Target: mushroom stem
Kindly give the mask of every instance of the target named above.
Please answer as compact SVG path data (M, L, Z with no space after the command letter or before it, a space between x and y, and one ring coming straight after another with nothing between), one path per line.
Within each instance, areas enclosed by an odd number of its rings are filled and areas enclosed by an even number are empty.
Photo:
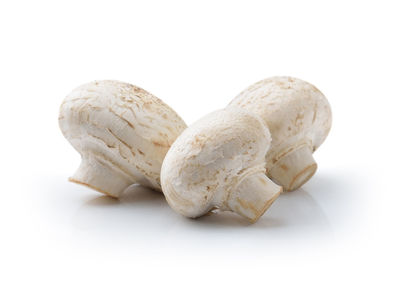
M291 191L295 190L301 186L306 182L313 176L317 169L317 165L312 155L312 152L309 146L304 145L301 147L291 152L280 159L274 165L268 173L269 177L277 183L283 187L284 191Z
M228 208L233 211L244 217L253 223L257 221L277 198L282 191L282 188L274 183L263 173L257 173L249 176L242 181L232 190L227 202Z
M76 183L81 184L113 197L118 198L126 188L130 185L135 183L122 174L106 164L91 156L87 157L83 157L80 165L78 169L73 176L69 178L70 181Z

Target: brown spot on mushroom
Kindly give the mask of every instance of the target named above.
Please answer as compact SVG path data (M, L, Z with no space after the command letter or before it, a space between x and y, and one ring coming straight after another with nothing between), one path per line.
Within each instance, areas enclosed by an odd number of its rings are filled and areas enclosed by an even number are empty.
M141 122L138 123L138 124L143 127L151 129L150 128L150 126Z
M134 111L130 106L129 109L131 112L134 118L135 117L136 119L136 113Z
M143 93L147 93L145 90L137 86L133 85L131 85L133 90L134 90L135 93L139 94Z
M259 178L258 176L258 178L261 184L262 183L263 185L267 185L265 180L263 178Z
M314 123L316 119L317 111L317 105L314 105L313 113L314 112L313 114L312 123Z
M209 192L212 192L213 191L218 187L219 183L217 183L215 184L206 186L206 190Z
M99 111L103 110L103 108L99 106L96 106L89 104L86 105L92 109L92 110Z
M152 141L153 144L158 147L169 148L170 146L170 144L166 144L158 141Z
M152 103L147 101L148 102L144 102L143 104L143 108L147 110L151 110L152 108Z
M107 131L112 135L120 142L126 146L127 148L131 149L131 146L124 141L114 133L113 132L110 128L107 128Z
M149 123L153 123L154 119L154 117L150 116L145 116L143 117L147 119L151 122Z
M138 154L144 155L145 153L139 149L136 150L140 153Z
M197 135L193 138L195 139L191 142L191 144L193 147L197 147L202 148L205 144L205 136L203 135Z
M285 171L288 171L289 168L284 164L281 164L279 167Z
M117 113L111 108L109 108L109 111L115 115L116 116L123 120L124 122L128 124L128 126L129 126L133 129L135 129L134 125L129 121Z
M96 139L103 142L108 148L114 148L117 147L113 144L111 144L107 142L102 138L93 134L89 133L87 135Z
M129 159L125 156L124 156L121 150L121 145L118 146L118 151L121 157L125 159Z
M298 113L295 120L296 120L296 122L304 118L304 114L300 113Z

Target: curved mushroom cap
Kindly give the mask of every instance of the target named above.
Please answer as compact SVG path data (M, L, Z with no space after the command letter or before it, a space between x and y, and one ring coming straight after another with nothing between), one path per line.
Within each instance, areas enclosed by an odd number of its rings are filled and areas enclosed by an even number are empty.
M332 120L330 106L324 95L314 86L302 80L290 77L272 77L258 82L241 92L229 105L243 108L260 116L268 127L272 136L271 148L266 157L270 177L282 185L285 190L293 190L305 183L316 171L316 164L313 160L311 154L323 143L329 132ZM293 157L300 158L288 158L289 153Z
M130 84L117 81L106 80L92 82L81 86L72 91L65 99L60 108L59 125L62 132L72 145L82 156L82 162L80 167L69 180L86 185L106 194L116 197L130 184L137 183L160 190L160 170L163 159L169 148L179 134L186 128L186 124L172 109L159 99L146 91Z
M181 134L173 144L167 154L163 163L161 173L161 181L163 190L168 202L173 209L187 217L198 217L215 208L223 210L232 210L254 222L259 218L280 193L281 188L270 181L265 174L265 155L269 147L271 138L268 130L258 117L244 110L236 108L229 108L210 113L192 125Z

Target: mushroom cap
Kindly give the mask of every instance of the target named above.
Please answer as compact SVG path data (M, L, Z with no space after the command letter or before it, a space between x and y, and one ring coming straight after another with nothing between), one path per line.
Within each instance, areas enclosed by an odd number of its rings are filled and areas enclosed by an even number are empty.
M169 148L176 138L186 127L184 121L167 105L159 99L143 89L127 83L110 80L104 80L87 83L73 90L65 99L60 108L59 126L62 132L72 145L82 156L83 161L88 157L94 158L125 177L130 181L142 184L160 190L160 181L159 177L162 161Z
M170 206L180 213L188 217L199 217L214 208L227 209L226 202L230 192L234 188L250 173L265 172L265 156L271 140L269 132L259 117L242 109L234 108L229 108L210 113L199 120L185 130L172 145L163 162L161 173L161 180L163 191Z
M303 145L307 145L313 152L321 145L327 136L331 127L332 119L330 106L324 95L313 85L297 78L280 76L268 78L258 82L252 85L243 91L230 102L229 106L235 106L243 108L256 114L261 117L270 130L272 137L271 148L267 156L267 168L274 164L281 156Z

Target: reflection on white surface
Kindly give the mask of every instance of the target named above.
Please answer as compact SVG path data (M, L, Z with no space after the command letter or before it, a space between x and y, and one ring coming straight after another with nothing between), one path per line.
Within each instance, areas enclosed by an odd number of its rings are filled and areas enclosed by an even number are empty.
M250 224L240 216L230 212L221 212L196 219L188 219L181 217L177 214L171 212L162 194L138 185L134 185L129 188L120 199L115 199L101 195L95 197L83 203L77 211L73 220L73 225L79 228L84 229L103 228L120 226L122 231L126 231L125 227L141 226L143 224L147 225L146 229L152 228L157 229L161 226L168 227L164 222L169 222L169 229L178 224L187 227L203 229L224 229L247 228L257 229L303 227L313 227L325 229L330 229L329 222L323 210L313 198L312 196L302 189L300 189L295 192L282 194L274 204L258 222L254 224ZM178 223L172 223L177 219ZM154 223L153 228L150 223Z
M372 235L363 235L372 229L371 221L361 227L362 222L371 214L371 209L365 215L365 197L373 191L373 184L365 182L370 176L360 176L342 168L319 171L303 188L293 192L282 194L258 222L252 225L236 214L228 212L219 213L197 219L188 219L176 213L169 207L162 194L139 186L131 186L119 200L109 198L85 187L68 182L66 175L39 176L25 181L28 191L10 193L18 204L10 205L10 210L18 206L18 225L13 220L10 241L18 247L9 250L9 257L16 257L15 266L25 262L27 268L36 263L37 268L50 268L54 276L60 276L64 269L71 269L75 272L80 271L91 278L106 270L113 269L112 281L123 267L130 277L132 269L147 269L151 277L154 267L165 274L175 269L186 268L187 277L191 277L203 268L220 273L220 269L241 273L245 267L247 273L270 271L285 276L289 267L299 275L310 269L318 269L318 273L329 276L332 268L319 265L320 261L334 261L334 267L340 267L342 271L353 271L351 266L359 262L360 255L370 254ZM39 265L36 257L43 257ZM170 274L175 279L175 274Z
M169 207L162 194L138 185L129 187L119 200L111 198L92 192L88 199L87 192L80 187L69 183L62 192L68 192L68 189L76 189L76 194L81 197L81 201L73 200L80 206L71 214L70 229L73 237L87 238L91 245L96 242L103 243L117 244L121 247L127 247L135 251L176 252L192 251L197 252L216 250L222 251L231 249L235 246L240 251L261 255L283 249L309 248L321 244L329 244L335 241L336 235L346 229L346 224L355 227L357 206L361 201L357 193L348 194L352 187L347 178L336 174L323 173L317 175L301 189L293 192L282 194L277 200L257 223L251 224L236 214L229 212L223 212L195 219L188 219L176 213Z

